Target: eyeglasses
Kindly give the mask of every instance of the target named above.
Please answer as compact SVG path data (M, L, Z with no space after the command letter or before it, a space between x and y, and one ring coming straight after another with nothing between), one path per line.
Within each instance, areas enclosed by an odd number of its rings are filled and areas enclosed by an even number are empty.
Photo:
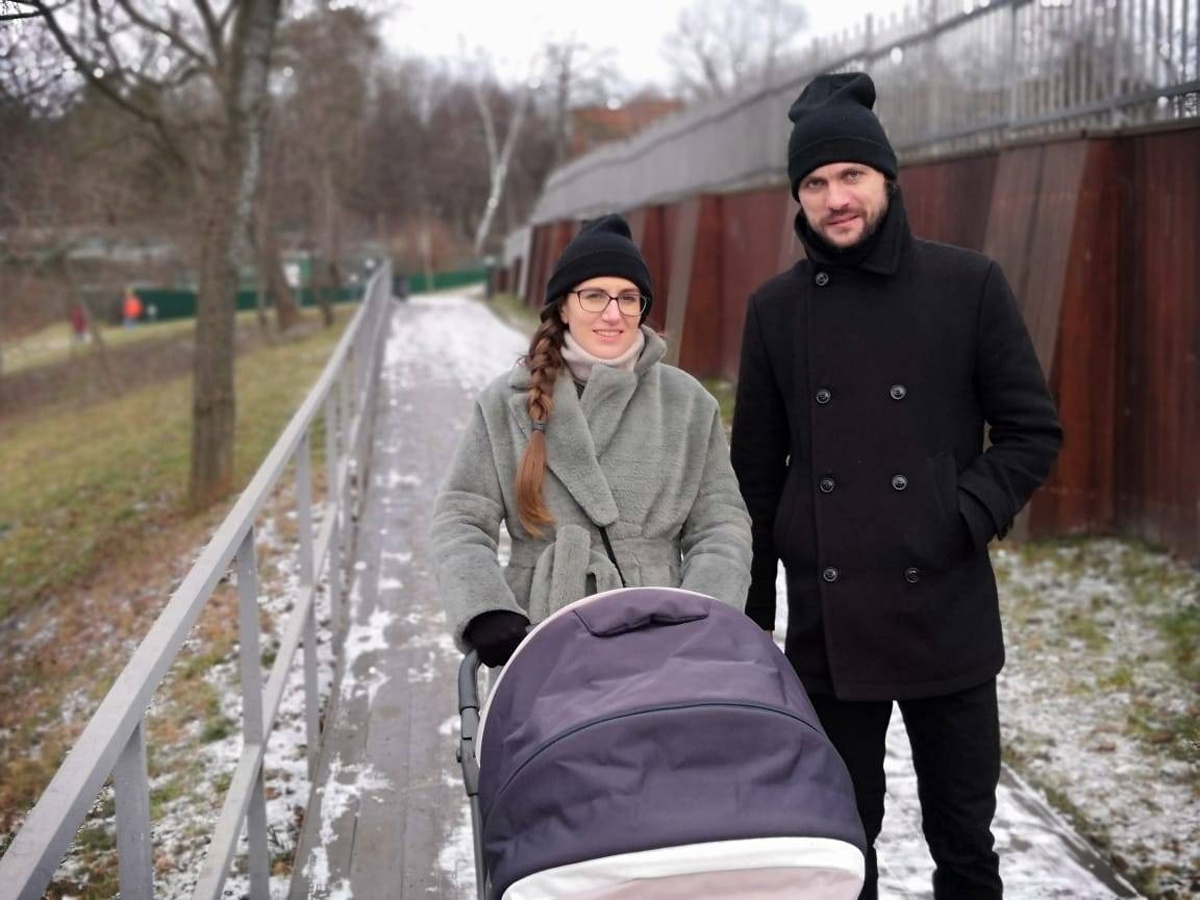
M616 301L620 314L629 317L636 317L641 315L645 310L648 304L648 298L635 291L623 291L616 295L610 294L605 290L597 288L589 288L569 292L577 295L581 307L585 312L593 314L603 313L608 307L611 301Z

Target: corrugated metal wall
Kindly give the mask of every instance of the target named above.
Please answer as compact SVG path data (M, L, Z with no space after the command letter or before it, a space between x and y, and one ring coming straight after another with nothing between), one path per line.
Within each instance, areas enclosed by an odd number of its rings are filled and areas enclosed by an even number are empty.
M1117 518L1124 530L1152 542L1183 549L1193 558L1200 556L1200 383L1200 273L1197 262L1200 242L1200 130L1147 135L1122 147L1127 162L1120 169L1122 219L1118 275L1119 380L1115 470Z
M1114 532L1168 547L1192 560L1200 558L1200 191L1200 127L1194 125L1169 132L1058 140L901 168L900 180L916 234L981 250L1001 263L1018 297L1062 414L1067 439L1055 471L1019 523L1019 533L1037 536ZM645 252L657 290L651 324L667 333L674 360L697 376L735 378L746 299L757 284L786 267L799 251L791 226L796 206L781 180L771 187L701 194L628 210L634 234ZM571 219L534 226L525 302L538 307L550 267L578 226Z

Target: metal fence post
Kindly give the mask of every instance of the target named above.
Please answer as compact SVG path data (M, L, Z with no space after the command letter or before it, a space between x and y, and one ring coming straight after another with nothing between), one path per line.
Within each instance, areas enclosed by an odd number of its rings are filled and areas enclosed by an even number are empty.
M327 489L326 494L327 514L332 520L328 553L327 574L331 613L331 630L336 640L340 632L342 616L340 535L341 531L342 489L339 476L338 439L338 405L336 391L331 390L324 401L324 412L326 431L326 469Z
M153 896L153 861L151 837L149 794L145 737L145 718L138 722L120 754L113 771L116 815L119 886L122 900L150 900Z
M299 537L298 559L299 565L299 583L301 590L315 596L315 587L312 516L311 432L307 430L296 452L296 490ZM303 657L307 750L306 755L309 779L314 779L319 753L319 703L317 673L317 641L315 619L315 602L312 602L305 618L303 633Z
M239 602L239 653L243 708L243 740L246 747L265 745L259 629L258 585L254 542L255 530L252 526L246 533L236 557L237 583ZM263 766L259 763L246 814L251 900L270 900L270 866Z

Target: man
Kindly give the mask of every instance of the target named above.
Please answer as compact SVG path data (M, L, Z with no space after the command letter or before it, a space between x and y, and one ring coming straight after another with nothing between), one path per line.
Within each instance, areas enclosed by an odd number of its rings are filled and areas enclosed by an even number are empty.
M776 567L784 563L788 595L786 652L810 694L822 723L850 770L870 850L862 898L878 896L874 843L883 819L885 736L894 700L898 702L911 743L926 839L935 863L934 891L936 898L999 898L1003 891L991 831L1000 761L996 682L1004 654L995 582L986 545L1003 535L1050 469L1062 439L1057 414L1014 297L998 265L980 253L914 239L906 221L893 149L874 114L875 86L865 73L820 75L805 88L789 111L788 176L800 208L794 224L808 257L765 283L750 298L745 321L731 453L753 523L754 557L747 613L765 629L774 629Z

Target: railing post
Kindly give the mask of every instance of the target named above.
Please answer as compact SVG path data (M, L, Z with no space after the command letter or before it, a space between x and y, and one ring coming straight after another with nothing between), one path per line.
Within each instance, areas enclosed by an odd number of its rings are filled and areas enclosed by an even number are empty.
M338 378L339 419L341 427L341 442L340 447L345 467L345 481L338 486L342 490L340 508L342 512L341 549L344 553L350 549L346 544L351 528L351 520L355 518L353 485L355 481L354 459L354 429L355 419L352 398L352 386L355 346L352 341L348 349L348 354Z
M265 745L259 631L258 583L254 544L255 530L252 526L247 532L236 555L237 582L239 602L239 652L243 707L243 739L246 747ZM270 900L270 867L263 767L260 763L256 773L246 815L251 900Z
M332 520L328 550L329 558L326 566L330 601L331 629L336 647L341 625L341 558L340 547L342 492L339 476L338 435L338 404L335 390L331 390L325 399L324 410L326 429L326 454L327 486L326 496L327 514Z
M1019 82L1018 61L1020 35L1018 21L1020 3L1014 2L1009 6L1010 16L1008 82L1007 90L1008 96L1008 104L1007 125L1000 137L1002 142L1011 135L1018 117L1017 100Z
M311 599L303 628L305 712L307 745L306 755L309 779L314 779L319 755L319 704L317 670L317 641L315 619L315 590L312 515L312 486L310 436L312 432L307 430L297 449L296 462L296 489L299 536L299 584L302 593L307 591Z
M121 752L113 771L116 812L116 824L120 896L125 900L150 900L153 896L153 862L151 836L149 794L145 737L145 720L141 719L137 724Z

